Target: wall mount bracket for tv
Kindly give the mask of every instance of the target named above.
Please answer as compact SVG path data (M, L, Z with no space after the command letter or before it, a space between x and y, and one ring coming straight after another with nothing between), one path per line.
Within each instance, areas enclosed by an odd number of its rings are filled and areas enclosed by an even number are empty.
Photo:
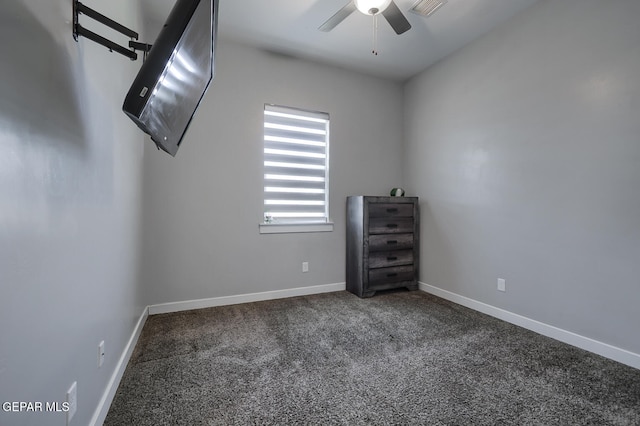
M108 48L112 52L116 52L129 58L132 60L136 60L138 56L136 51L143 51L144 59L151 48L151 44L137 42L139 36L138 33L128 28L85 5L77 0L73 0L73 36L76 43L80 36L85 37ZM92 19L102 24L107 26L120 33L131 38L129 42L129 49L95 33L79 24L79 14L83 14Z

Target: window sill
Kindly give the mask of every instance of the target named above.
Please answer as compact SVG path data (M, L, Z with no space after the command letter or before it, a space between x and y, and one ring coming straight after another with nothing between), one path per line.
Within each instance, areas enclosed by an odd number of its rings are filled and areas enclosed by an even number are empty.
M269 224L265 223L259 224L259 230L260 234L289 233L299 233L322 232L329 232L333 231L333 222L328 222L326 223L318 223L296 224Z

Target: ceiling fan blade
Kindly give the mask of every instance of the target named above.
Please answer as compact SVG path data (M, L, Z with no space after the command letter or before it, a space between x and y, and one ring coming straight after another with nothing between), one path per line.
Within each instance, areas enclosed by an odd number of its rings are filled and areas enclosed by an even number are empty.
M345 19L352 13L357 10L354 0L352 0L342 8L325 22L317 29L324 32L328 32L334 28Z
M384 10L382 12L383 15L394 30L398 35L402 34L411 28L411 24L409 22L397 6L392 0L388 7Z

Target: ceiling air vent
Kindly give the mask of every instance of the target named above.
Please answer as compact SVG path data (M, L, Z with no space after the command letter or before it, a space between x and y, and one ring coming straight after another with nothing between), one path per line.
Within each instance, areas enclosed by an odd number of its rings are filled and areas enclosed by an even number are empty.
M419 0L411 9L411 11L422 16L427 17L431 16L434 13L442 6L447 3L447 0Z

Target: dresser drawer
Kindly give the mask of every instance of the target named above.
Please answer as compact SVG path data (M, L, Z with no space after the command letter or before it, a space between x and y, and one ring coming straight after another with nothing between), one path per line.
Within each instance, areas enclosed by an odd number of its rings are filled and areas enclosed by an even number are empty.
M413 212L414 208L413 204L397 203L369 203L369 217L413 217Z
M399 233L409 233L413 232L414 226L414 222L412 218L373 218L369 220L369 233L372 234Z
M394 266L413 264L413 250L395 250L397 251L374 252L369 254L369 268L382 268Z
M403 266L373 269L369 271L369 285L374 286L379 284L392 283L407 281L413 281L415 278L415 272L412 264L407 266Z
M381 234L371 235L368 244L369 251L384 251L406 249L412 248L414 243L414 236L411 232L404 234Z

